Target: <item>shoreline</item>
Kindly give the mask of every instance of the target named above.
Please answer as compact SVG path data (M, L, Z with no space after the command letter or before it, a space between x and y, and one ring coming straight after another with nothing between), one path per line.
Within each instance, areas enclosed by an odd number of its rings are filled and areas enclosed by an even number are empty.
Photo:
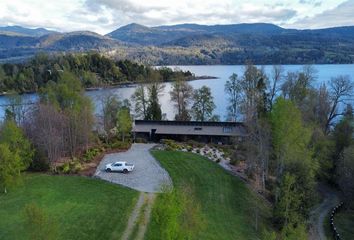
M153 81L149 81L145 82L130 82L118 83L110 85L93 87L85 88L85 92L97 91L105 89L124 88L129 88L134 87L138 84L148 84L152 82ZM218 79L220 78L213 76L203 75L201 76L197 76L185 79L185 81L190 82L188 81L203 80L207 80ZM16 94L15 92L4 92L0 93L0 97L9 96ZM39 92L37 91L27 91L29 92L18 93L18 95L35 94ZM166 83L173 82L176 80L168 80L161 83Z

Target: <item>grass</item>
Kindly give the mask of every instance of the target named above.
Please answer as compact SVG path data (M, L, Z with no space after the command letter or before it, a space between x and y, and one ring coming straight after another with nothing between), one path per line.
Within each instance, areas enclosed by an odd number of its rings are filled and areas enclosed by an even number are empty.
M136 191L108 183L100 180L74 176L53 176L41 174L25 174L23 178L23 184L9 191L9 193L0 195L0 239L28 239L28 234L23 226L24 224L24 208L26 204L33 203L37 205L58 225L59 239L119 239L125 228L129 215L137 200L138 194Z
M337 227L338 231L340 234L342 239L346 240L347 239L354 239L354 227L353 229L354 223L354 212L353 210L349 210L347 211L343 209L343 210L338 212L335 216L335 226Z
M270 212L266 205L251 192L244 183L224 170L216 164L199 155L181 152L161 151L153 151L152 154L169 173L176 189L189 184L194 190L195 197L200 204L206 227L199 233L195 239L211 240L230 239L234 240L239 239L259 239L259 233L261 228L265 226L266 218L269 217ZM152 217L145 239L154 240L162 239L159 236L159 226ZM257 212L259 212L258 216L258 231L255 229Z

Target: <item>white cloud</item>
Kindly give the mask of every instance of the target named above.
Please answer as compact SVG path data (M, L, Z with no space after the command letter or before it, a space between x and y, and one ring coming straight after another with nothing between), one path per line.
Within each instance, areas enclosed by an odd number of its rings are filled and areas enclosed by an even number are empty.
M225 24L247 22L269 22L286 26L305 28L309 28L338 25L354 22L352 16L345 13L354 11L352 4L347 5L347 11L339 10L346 0L250 0L246 2L242 0L150 0L143 1L139 0L62 0L58 1L38 0L0 0L2 5L0 9L0 25L19 25L29 27L45 27L62 31L85 30L95 31L102 34L109 32L123 25L135 22L149 26L184 23L215 24ZM331 19L324 19L323 14L331 14ZM320 25L315 19L321 20ZM353 4L353 0L347 1Z
M290 26L302 28L323 28L341 26L354 26L354 15L353 17L354 9L354 0L350 0L345 2L344 2L334 8L330 9L318 14L311 17L306 17L297 21L292 24L288 24Z

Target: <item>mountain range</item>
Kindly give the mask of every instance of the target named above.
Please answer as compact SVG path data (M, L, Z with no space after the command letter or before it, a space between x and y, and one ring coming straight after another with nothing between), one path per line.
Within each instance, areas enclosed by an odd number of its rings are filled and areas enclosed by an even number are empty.
M118 59L128 59L149 64L159 65L172 64L242 64L249 59L257 64L296 64L319 63L354 63L354 26L307 30L287 29L271 24L264 23L246 24L213 25L184 24L165 26L149 27L133 23L117 29L103 36L94 32L82 31L63 33L48 30L43 28L31 29L18 26L0 27L0 61L20 61L40 52L58 53L63 52L76 52L97 51Z

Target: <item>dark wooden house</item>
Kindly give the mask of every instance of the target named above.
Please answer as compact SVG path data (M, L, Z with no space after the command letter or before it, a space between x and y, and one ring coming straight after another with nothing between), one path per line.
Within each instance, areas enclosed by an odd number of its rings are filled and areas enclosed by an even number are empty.
M158 142L162 139L173 139L179 141L195 140L201 142L223 144L229 144L232 140L241 141L246 137L247 132L243 123L237 122L211 122L189 121L157 121L135 120L133 128L133 135L135 139L140 138L146 139L148 141Z

